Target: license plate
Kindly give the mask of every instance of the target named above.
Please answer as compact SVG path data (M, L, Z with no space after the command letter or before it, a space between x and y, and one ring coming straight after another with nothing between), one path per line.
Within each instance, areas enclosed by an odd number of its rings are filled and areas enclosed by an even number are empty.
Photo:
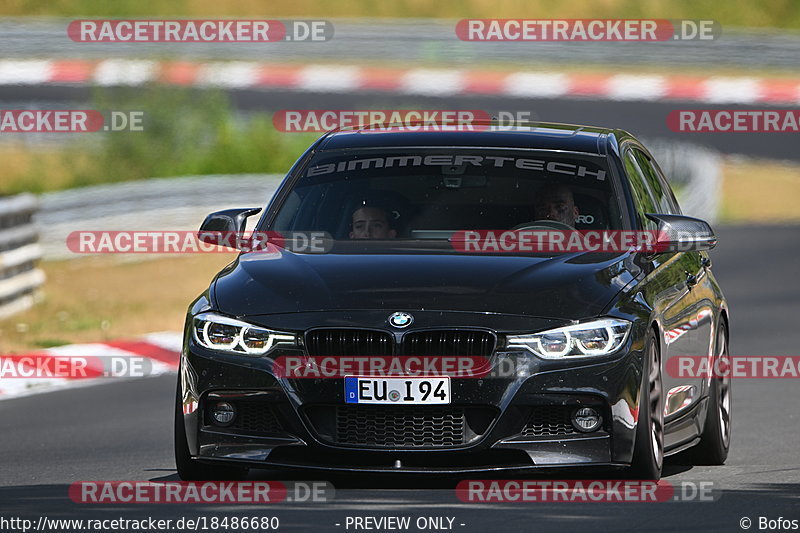
M345 380L345 403L377 404L447 404L451 402L450 377L430 377L418 378L414 377L382 378L347 376Z

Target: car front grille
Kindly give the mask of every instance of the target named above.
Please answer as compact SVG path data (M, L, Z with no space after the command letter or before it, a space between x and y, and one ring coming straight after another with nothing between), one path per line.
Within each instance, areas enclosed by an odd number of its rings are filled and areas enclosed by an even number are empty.
M401 346L395 351L395 341L391 333L371 330L349 329L318 329L309 331L305 337L306 350L309 356L389 356L399 353L409 356L490 356L495 348L495 335L489 331L475 330L431 330L411 332L404 335Z
M459 407L445 406L387 406L365 405L343 405L336 408L335 441L339 444L372 447L410 448L459 446L465 443L465 430L466 426L464 409Z
M389 356L393 354L394 346L394 339L389 333L370 330L346 329L321 329L309 331L305 338L306 350L310 356Z
M470 330L430 330L428 331L410 332L403 338L403 353L410 356L490 356L494 350L495 338L492 333L486 331Z
M571 422L571 413L575 406L565 406L553 405L551 406L538 406L531 408L528 420L522 432L523 436L553 436L568 435L577 433Z

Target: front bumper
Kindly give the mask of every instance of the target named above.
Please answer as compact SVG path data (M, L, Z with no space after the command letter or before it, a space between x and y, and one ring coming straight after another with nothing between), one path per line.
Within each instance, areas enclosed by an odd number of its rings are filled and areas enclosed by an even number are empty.
M389 472L461 472L597 466L623 466L631 463L642 368L641 340L631 335L622 351L604 360L578 362L542 361L527 355L497 352L491 359L496 367L513 358L519 371L515 375L451 379L452 404L441 408L451 410L420 415L427 425L429 418L439 424L443 415L458 418L463 425L464 440L407 446L346 441L349 435L379 423L396 432L397 411L388 411L376 422L375 411L352 413L347 409L372 409L377 406L349 405L344 404L344 386L342 378L312 379L292 379L276 378L270 358L248 358L212 352L198 345L187 335L181 361L181 393L189 450L193 457L206 462L227 462L266 468L281 467L329 470ZM251 412L243 423L224 428L213 426L206 410L212 402L225 400ZM580 406L594 406L605 418L599 430L585 434L565 426L564 417ZM411 425L410 431L439 432L439 425L421 427ZM390 406L394 409L413 409L418 406Z

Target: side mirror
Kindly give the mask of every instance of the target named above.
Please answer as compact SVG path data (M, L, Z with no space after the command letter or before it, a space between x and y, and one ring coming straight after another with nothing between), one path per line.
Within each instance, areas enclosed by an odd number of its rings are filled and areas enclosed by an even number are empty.
M654 214L647 214L647 217L658 224L655 248L657 252L681 252L709 250L715 247L717 243L717 239L711 227L706 221L691 217L680 215Z
M261 211L261 208L239 208L219 211L209 214L202 223L197 237L204 242L217 245L230 247L236 249L233 244L238 240L245 228L247 218ZM224 238L234 236L238 239Z

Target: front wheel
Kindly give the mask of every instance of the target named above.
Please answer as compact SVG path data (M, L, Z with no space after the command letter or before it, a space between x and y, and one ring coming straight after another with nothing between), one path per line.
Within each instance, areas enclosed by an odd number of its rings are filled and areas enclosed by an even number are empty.
M628 472L629 477L636 479L651 480L660 480L663 466L664 448L664 413L663 392L660 351L655 336L651 330L646 340L645 347L642 385L640 389L638 417L635 439L633 459Z
M188 481L225 480L236 480L243 479L248 472L246 468L202 464L190 456L186 435L179 383L177 388L175 405L174 436L175 461L178 475L181 480Z

